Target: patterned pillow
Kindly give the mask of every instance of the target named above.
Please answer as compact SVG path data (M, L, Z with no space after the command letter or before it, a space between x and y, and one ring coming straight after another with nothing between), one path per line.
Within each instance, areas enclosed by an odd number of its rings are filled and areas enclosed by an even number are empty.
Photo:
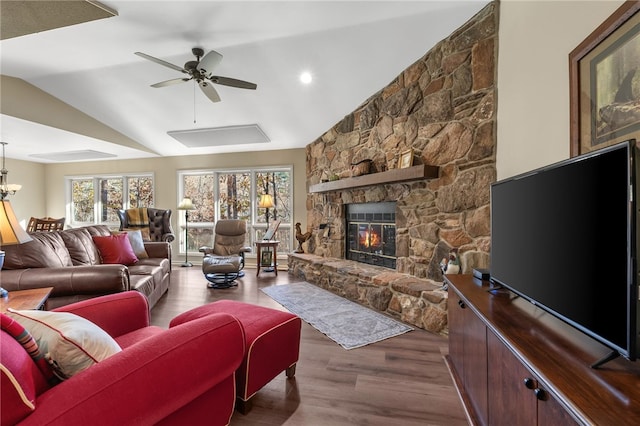
M25 350L34 361L39 369L50 384L57 382L53 373L53 370L50 364L48 363L32 335L16 320L4 314L1 314L0 325L1 329L13 337L16 341L20 343Z
M90 321L72 313L31 310L14 310L10 309L7 315L14 319L30 332L44 356L53 367L55 375L64 380L121 351L120 347L115 340L99 327Z
M143 207L144 208L134 208L126 210L127 220L128 226L135 227L148 226L149 222L147 211L147 208Z

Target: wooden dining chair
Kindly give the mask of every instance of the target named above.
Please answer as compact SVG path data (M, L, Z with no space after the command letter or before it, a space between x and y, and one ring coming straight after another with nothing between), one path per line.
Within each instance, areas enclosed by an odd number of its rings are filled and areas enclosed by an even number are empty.
M46 232L59 231L64 229L65 219L64 217L57 219L49 217L39 218L31 217L28 223L27 228L27 232Z

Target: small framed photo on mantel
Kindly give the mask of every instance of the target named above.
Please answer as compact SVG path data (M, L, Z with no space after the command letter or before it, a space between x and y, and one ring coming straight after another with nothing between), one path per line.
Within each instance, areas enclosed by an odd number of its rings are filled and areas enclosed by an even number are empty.
M414 153L413 149L409 149L407 150L402 152L400 156L399 164L399 168L408 168L413 166L414 157Z

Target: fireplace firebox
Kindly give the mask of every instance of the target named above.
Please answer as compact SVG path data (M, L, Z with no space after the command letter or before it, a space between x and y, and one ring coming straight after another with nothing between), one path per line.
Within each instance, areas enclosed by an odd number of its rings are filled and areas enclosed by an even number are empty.
M365 203L349 204L345 206L346 220L346 245L345 259L386 267L395 270L396 266L396 233L395 216L396 202L380 202L378 203Z

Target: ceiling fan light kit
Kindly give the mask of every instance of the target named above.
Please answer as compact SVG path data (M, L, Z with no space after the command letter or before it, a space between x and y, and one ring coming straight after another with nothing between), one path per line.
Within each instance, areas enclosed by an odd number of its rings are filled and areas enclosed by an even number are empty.
M232 78L213 75L213 71L218 64L222 61L223 56L219 53L212 50L205 55L203 49L198 47L194 47L191 52L197 59L185 63L184 67L180 67L176 65L141 52L135 52L135 54L143 58L172 69L189 75L189 78L183 77L152 84L151 87L158 88L193 80L197 82L203 93L213 102L219 102L221 99L217 92L211 83L233 87L254 90L258 87L256 84L249 82Z

